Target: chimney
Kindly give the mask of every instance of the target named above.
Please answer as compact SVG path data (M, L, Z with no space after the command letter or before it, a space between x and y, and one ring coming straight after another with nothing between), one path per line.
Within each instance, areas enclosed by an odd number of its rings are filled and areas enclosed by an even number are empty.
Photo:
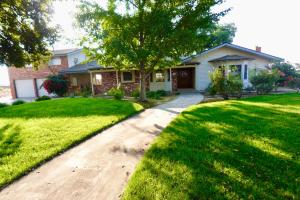
M257 52L261 52L261 47L260 46L256 46L256 50Z

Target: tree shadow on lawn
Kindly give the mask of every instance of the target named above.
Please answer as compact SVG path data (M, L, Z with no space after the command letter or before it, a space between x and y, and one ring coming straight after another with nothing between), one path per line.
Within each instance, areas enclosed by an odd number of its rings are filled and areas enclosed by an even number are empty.
M67 117L78 117L91 116L93 115L98 116L107 116L111 115L118 116L122 116L135 113L138 109L131 102L125 101L119 101L106 99L90 98L77 98L79 99L71 98L66 98L66 99L36 102L2 108L0 114L0 118L26 118L24 119L33 118L44 118Z
M152 178L159 183L139 183L146 191L151 188L155 191L159 191L162 186L166 188L164 198L189 199L295 199L300 196L300 126L299 114L288 111L276 110L271 104L269 108L243 103L245 101L233 101L227 105L221 104L213 107L204 105L185 112L166 129L157 141L146 154L144 161L137 172L137 178L150 173ZM175 169L183 167L180 171Z
M4 156L9 156L13 154L17 151L21 144L21 140L19 136L20 135L20 131L19 127L14 127L10 124L6 125L1 128L0 129L0 165L2 162L2 158L6 157Z

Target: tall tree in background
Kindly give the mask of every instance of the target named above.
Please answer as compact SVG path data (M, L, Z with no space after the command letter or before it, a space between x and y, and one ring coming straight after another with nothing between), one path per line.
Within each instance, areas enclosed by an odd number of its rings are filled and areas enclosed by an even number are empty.
M211 48L219 45L225 43L232 43L235 36L236 30L237 30L234 24L232 23L228 24L220 25L216 25L211 31L211 33L209 39L207 40L207 44L206 48Z
M213 31L215 30L218 21L220 17L225 15L227 11L216 13L211 12L212 7L223 2L223 0L122 0L109 0L107 9L102 8L98 4L85 1L82 2L77 15L78 25L84 29L87 33L83 40L87 55L92 60L96 60L100 63L107 66L112 66L118 69L135 69L140 70L141 78L141 101L146 100L145 80L151 71L168 67L173 66L179 63L182 56L188 56L194 52L205 49Z
M56 28L49 27L49 25L51 14L51 0L1 0L0 3L0 64L5 64L8 66L23 67L27 64L31 64L35 67L37 67L48 59L51 54L46 48L53 44L57 37Z

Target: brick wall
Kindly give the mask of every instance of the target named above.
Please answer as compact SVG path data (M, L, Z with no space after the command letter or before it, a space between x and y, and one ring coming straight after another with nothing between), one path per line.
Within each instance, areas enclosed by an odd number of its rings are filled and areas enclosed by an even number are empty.
M15 87L15 80L33 79L34 82L37 79L45 78L50 75L52 74L56 74L61 70L68 67L68 61L67 56L62 56L61 59L61 65L59 65L47 67L40 68L39 70L36 70L32 68L21 68L9 67L8 70L10 82L11 92L13 98L15 98L17 97ZM35 93L37 97L38 95L37 88L35 87ZM35 85L36 87L36 84L34 84Z
M102 85L94 85L94 88L95 94L102 94L108 92L111 88L116 87L117 87L117 78L115 70L110 72L97 72L97 73L102 75ZM137 71L135 71L135 78L134 82L126 83L121 83L121 87L125 92L126 95L131 95L132 92L137 89L140 85L140 73ZM120 83L121 81L121 73L118 73L118 79ZM95 75L95 74L96 73L92 74Z

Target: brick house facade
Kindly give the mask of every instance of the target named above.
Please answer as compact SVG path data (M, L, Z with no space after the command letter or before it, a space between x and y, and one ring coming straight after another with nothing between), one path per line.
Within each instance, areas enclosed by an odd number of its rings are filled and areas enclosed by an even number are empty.
M11 94L13 98L17 98L16 83L17 80L29 80L29 79L33 81L35 97L39 97L38 90L36 80L39 79L43 79L49 76L49 75L58 74L58 72L66 68L68 68L68 61L67 56L57 56L56 59L60 59L61 60L61 64L60 65L56 65L46 66L36 70L31 67L20 68L10 67L8 69L10 84L11 90Z

